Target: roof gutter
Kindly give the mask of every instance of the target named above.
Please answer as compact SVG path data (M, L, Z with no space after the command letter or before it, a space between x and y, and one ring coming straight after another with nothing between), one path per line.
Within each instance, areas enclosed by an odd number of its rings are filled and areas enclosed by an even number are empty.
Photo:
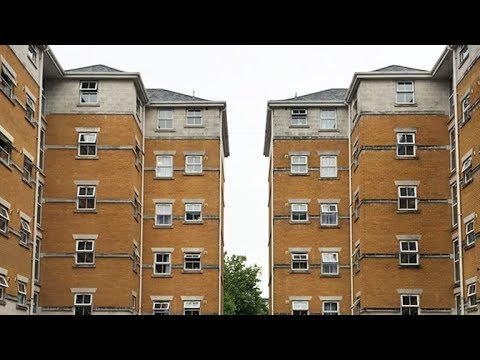
M172 107L189 106L191 105L196 106L200 105L208 107L226 107L226 101L210 101L206 100L198 101L153 101L151 99L147 106L167 106Z
M345 103L341 101L304 101L298 100L300 101L270 101L268 102L268 106L273 107L280 107L284 106L293 107L301 105L304 106L334 106L336 107L341 106L345 106Z

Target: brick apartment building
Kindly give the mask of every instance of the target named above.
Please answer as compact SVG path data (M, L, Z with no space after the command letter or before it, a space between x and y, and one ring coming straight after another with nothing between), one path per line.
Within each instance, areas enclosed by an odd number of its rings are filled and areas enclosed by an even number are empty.
M480 184L477 178L480 165L480 123L478 111L480 85L480 45L448 46L430 72L394 65L369 72L355 73L349 89L331 89L290 99L268 102L264 154L270 158L269 187L269 265L270 313L275 314L479 314L477 302L478 273L480 269L479 256L475 243L479 236L477 219L480 205Z
M226 105L225 101L209 101L161 89L145 89L140 74L121 71L102 65L97 65L64 71L48 46L18 45L1 45L0 50L2 84L0 98L0 236L0 303L0 314L222 314L223 216L223 160L229 155Z

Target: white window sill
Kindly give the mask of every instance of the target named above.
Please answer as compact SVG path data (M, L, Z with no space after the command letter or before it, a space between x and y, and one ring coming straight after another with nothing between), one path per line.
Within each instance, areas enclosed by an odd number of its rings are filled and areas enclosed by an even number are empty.
M341 179L337 176L335 177L321 177L318 179L323 180L337 180Z
M202 274L203 272L204 271L200 269L196 270L184 270L186 269L182 270L182 274Z
M204 224L203 220L199 221L189 221L185 220L184 219L183 224L188 225L202 225Z
M97 155L79 155L75 156L75 159L80 160L98 160L99 158L99 156Z
M203 125L190 125L186 124L185 123L184 128L205 128L205 126Z
M339 278L341 277L340 274L325 274L321 273L320 276L321 277L335 278Z
M172 176L173 177L159 177L155 176L154 179L155 180L173 180L176 179Z
M312 222L309 220L304 220L298 221L290 220L289 223L291 224L300 225L304 225L309 224Z
M21 311L26 311L28 310L28 306L26 305L17 304L16 307L16 309L23 310Z
M402 156L396 155L396 159L401 160L417 160L420 158L417 156Z
M318 132L339 132L339 129L335 128L331 128L333 129L319 129Z
M203 171L202 173L190 173L184 172L183 175L188 176L202 176L204 175Z
M74 213L91 213L96 214L97 212L97 210L95 209L78 209L74 210Z
M24 243L20 242L19 241L19 245L28 250L30 250L30 247L28 246L29 245Z
M157 129L159 128L155 129L155 132L175 132L175 130L173 129Z
M98 103L77 103L77 107L100 107L100 104Z
M311 274L310 270L306 269L291 269L290 272L292 274Z
M310 126L308 125L290 125L289 128L310 128Z
M320 227L320 228L331 229L338 229L341 227L337 224L338 225L325 225L321 224Z
M417 103L416 102L414 103L395 103L394 107L417 107Z
M4 165L5 167L11 171L13 171L13 169L10 164L6 163L3 159L0 159L0 163Z
M174 276L171 274L152 274L151 277L154 278L171 278Z
M397 214L413 214L420 213L420 210L416 209L397 209Z
M156 229L168 229L173 228L173 224L171 225L154 225L153 228Z
M97 266L94 264L75 264L71 267L76 268L94 268Z
M290 171L289 175L292 176L308 176L311 174L307 173L291 173Z

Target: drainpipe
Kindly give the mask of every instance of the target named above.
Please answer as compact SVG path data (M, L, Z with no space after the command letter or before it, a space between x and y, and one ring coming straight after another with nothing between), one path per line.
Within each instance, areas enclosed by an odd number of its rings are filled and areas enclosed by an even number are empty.
M270 207L269 211L270 223L270 231L271 233L270 237L271 247L271 252L270 256L271 262L270 266L271 266L270 272L271 276L271 290L269 293L271 297L270 301L271 305L270 314L274 316L274 223L273 219L274 213L274 174L273 170L274 166L273 135L274 137L273 128L273 108L267 107L270 112L270 121L271 125L270 132L270 157L271 161L270 166Z
M140 222L141 226L140 229L140 250L139 248L140 256L139 284L138 316L142 314L142 296L143 268L143 244L144 212L144 207L145 203L144 198L144 191L145 173L144 169L145 155L145 123L146 115L145 117L146 110L146 106L144 106L142 117L142 169L141 173L142 177L141 200L142 205L141 208L141 217Z
M219 182L219 254L218 252L219 260L219 268L218 285L219 287L218 314L222 316L222 303L223 299L222 286L222 276L223 266L222 268L223 260L222 242L223 220L223 163L224 159L223 142L223 113L226 112L226 105L220 112L220 151Z
M352 252L353 232L352 206L352 174L351 143L351 106L348 104L348 147L349 169L349 222L349 242L350 264L350 299L351 303L350 312L353 316L354 291L353 276L353 256Z
M448 48L452 53L453 73L452 77L454 97L454 113L455 135L455 148L456 157L455 155L456 169L457 207L458 240L459 252L459 266L460 288L460 304L461 302L460 314L464 316L464 294L463 257L462 234L462 225L461 220L462 216L461 212L460 175L459 140L458 113L457 112L458 108L457 99L457 65L455 53L453 48L449 46Z
M48 51L48 47L47 50L39 51L39 70L40 82L39 86L40 90L39 92L39 96L37 100L39 105L38 107L37 132L37 141L36 148L37 146L36 166L37 170L36 171L35 185L34 198L34 209L33 238L32 256L31 279L30 306L29 313L31 316L33 313L33 302L35 290L35 256L37 249L36 243L37 235L37 228L38 206L38 197L40 178L39 172L40 162L40 141L42 125L42 106L43 84L43 67L44 51Z

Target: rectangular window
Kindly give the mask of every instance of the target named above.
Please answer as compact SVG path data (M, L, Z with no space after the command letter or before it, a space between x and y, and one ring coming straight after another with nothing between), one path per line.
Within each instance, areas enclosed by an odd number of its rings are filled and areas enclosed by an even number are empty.
M321 254L322 256L322 261L321 274L324 275L337 275L339 274L338 253L329 253L325 252Z
M465 224L466 230L466 246L473 245L475 241L474 220L473 219Z
M201 254L199 253L185 253L184 256L184 270L201 270Z
M98 87L98 83L95 81L81 81L80 84L80 103L83 104L95 104L97 103Z
M453 117L454 113L454 91L453 78L450 78L449 81L449 116L450 118Z
M29 45L28 48L28 55L27 55L30 60L36 65L37 63L37 50L35 46L33 45Z
M187 112L186 125L191 126L201 126L203 123L202 114L202 110L198 109L188 109Z
M5 298L5 289L9 287L7 281L5 277L5 275L0 274L0 301L3 301Z
M45 129L41 129L40 138L40 153L39 166L42 171L44 169L44 165L45 147Z
M457 184L455 183L451 186L452 204L452 226L456 226L458 223L458 219L457 215L458 207L457 188Z
M449 133L450 145L450 167L451 171L454 171L456 168L456 143L455 128L452 128Z
M156 204L156 210L155 225L172 225L172 204L162 204L158 203L160 204Z
M324 226L337 226L338 224L338 208L337 204L321 204L321 225Z
M468 285L467 296L467 306L470 307L475 307L477 302L476 297L476 285L475 283L473 284Z
M142 120L142 104L139 98L137 98L136 101L136 114L139 122L143 121Z
M139 198L139 197L135 192L134 197L134 203L133 201L134 207L134 217L138 219L141 215L141 206Z
M473 180L472 158L472 157L473 156L469 156L463 163L462 169L464 184L468 184L469 182Z
M41 225L42 221L42 210L43 188L43 184L40 183L38 186L37 203L37 219L36 221L38 225Z
M359 212L360 206L359 194L357 193L354 197L354 205L353 212L354 220L358 219L360 214Z
M134 244L133 249L133 255L132 253L133 261L133 268L135 271L140 264L140 257L138 249L138 246Z
M35 107L35 103L31 97L27 94L26 97L26 111L25 116L30 122L34 122Z
M94 240L77 240L76 243L76 264L94 264Z
M291 221L308 221L308 204L291 204Z
M360 315L361 313L361 296L357 297L353 305L353 315Z
M171 253L155 253L154 255L155 259L154 268L154 274L161 275L170 275L171 273Z
M358 244L355 248L353 255L353 268L355 272L355 273L359 271L360 271L360 257L361 259L360 247Z
M398 187L398 210L417 210L417 201L416 186L402 186Z
M38 236L36 239L36 249L34 259L35 259L34 266L34 280L38 282L40 280L39 278L40 262L41 242L40 238Z
M322 109L321 111L320 124L320 129L324 130L327 129L335 129L337 128L336 117L336 109Z
M359 164L359 155L358 140L354 143L353 147L352 156L352 162L355 169Z
M412 104L415 102L414 95L414 85L413 81L398 81L396 87L397 92L396 95L396 103L399 104Z
M38 310L39 296L38 292L34 292L32 304L32 310L33 314L38 314Z
M292 301L292 315L308 315L309 313L309 305L308 301L300 301L296 300L298 301Z
M418 241L400 241L400 248L399 261L400 265L419 265Z
M75 294L74 309L74 314L77 315L91 315L92 313L92 294Z
M201 173L202 173L203 169L202 168L202 163L203 157L201 156L186 156L186 161L185 172L190 174Z
M170 315L170 301L153 301L153 314L156 315Z
M184 315L200 315L200 301L184 301Z
M24 245L28 245L31 233L31 231L28 220L22 219L21 220L20 243Z
M141 158L142 152L140 146L140 145L136 140L135 143L135 165L140 166L141 168L142 160L142 156Z
M81 156L96 156L97 154L97 133L79 133L78 140L78 155Z
M0 89L11 99L13 98L14 92L13 90L16 83L15 78L15 76L8 70L6 66L2 64L1 69L1 78Z
M401 314L404 315L418 315L419 313L419 295L401 295Z
M291 269L294 270L308 270L309 268L308 257L308 253L292 253L291 256Z
M26 156L24 154L23 161L23 174L22 178L29 183L32 179L32 175L33 165L32 161Z
M202 204L187 204L189 203L185 204L185 221L198 222L202 221Z
M307 110L305 109L292 109L291 112L291 125L294 126L306 126L307 124Z
M6 164L9 165L11 156L12 144L4 135L0 133L0 160Z
M80 210L95 210L96 202L96 186L77 186L77 209Z
M459 247L459 243L458 239L457 239L453 241L453 252L454 252L453 256L454 262L454 282L456 283L460 281L460 258Z
M460 48L459 59L461 65L464 61L465 61L469 54L469 50L468 45L463 45L461 49Z
M163 130L169 130L173 129L173 110L159 110L158 113L158 119L157 128Z
M337 157L335 156L321 156L320 159L320 177L323 178L333 178L337 177Z
M294 174L304 174L308 173L308 156L291 156L291 173Z
M26 303L26 296L27 294L26 285L24 282L18 281L17 283L18 287L17 302L18 305L24 306L28 305Z
M470 94L469 94L465 97L464 97L461 103L462 105L462 121L463 123L467 122L470 118L471 117L470 104Z
M173 156L157 156L156 159L156 177L169 178L173 177Z
M9 228L8 226L9 222L9 212L7 208L1 205L0 206L0 233L7 234L8 234L8 230Z
M456 315L461 315L461 309L462 307L461 298L459 294L458 293L455 297L455 301Z
M325 315L339 315L339 302L323 302L322 305L322 314Z
M415 137L415 133L397 133L397 156L402 157L414 157L416 154Z

